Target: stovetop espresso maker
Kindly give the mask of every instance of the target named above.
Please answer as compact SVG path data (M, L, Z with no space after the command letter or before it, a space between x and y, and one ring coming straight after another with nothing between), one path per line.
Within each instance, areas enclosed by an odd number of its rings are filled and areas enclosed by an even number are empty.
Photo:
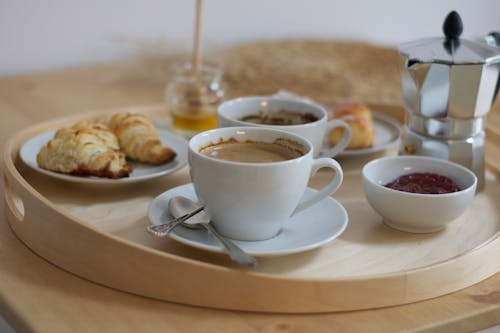
M460 164L472 170L478 178L478 188L483 188L485 165L484 159L485 137L484 125L486 116L496 96L498 89L500 66L500 44L498 33L492 33L482 41L477 41L460 38L463 28L460 16L454 10L446 18L443 25L444 37L429 38L402 44L398 49L404 60L404 68L402 72L402 86L407 117L404 129L400 154L413 154L443 158Z

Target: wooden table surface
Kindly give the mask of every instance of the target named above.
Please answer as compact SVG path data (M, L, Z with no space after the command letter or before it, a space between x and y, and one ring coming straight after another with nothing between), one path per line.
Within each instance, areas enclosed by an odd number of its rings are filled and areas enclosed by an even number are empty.
M468 332L500 324L500 274L461 291L434 299L412 304L389 308L341 313L296 315L247 313L199 308L158 301L125 293L92 283L62 270L41 258L31 251L12 233L4 214L5 207L2 199L0 217L0 312L17 331L58 332L197 332L333 332L398 332L402 331L421 332ZM160 103L163 99L163 82L147 80L143 74L122 63L112 63L55 72L0 78L0 141L2 146L10 136L32 124L55 117L98 109L121 106ZM500 103L496 103L494 117L500 114ZM3 181L0 190L3 195Z

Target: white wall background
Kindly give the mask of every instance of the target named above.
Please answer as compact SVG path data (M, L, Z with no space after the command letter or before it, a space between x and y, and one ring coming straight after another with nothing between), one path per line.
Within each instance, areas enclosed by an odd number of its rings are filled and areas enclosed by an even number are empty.
M193 30L195 0L0 0L0 75L37 71L123 58L146 52L171 52L190 49ZM261 39L303 37L365 40L384 45L396 45L401 42L424 37L440 35L442 22L447 13L454 8L460 13L464 22L464 36L480 35L495 29L500 31L500 0L343 0L204 0L203 25L204 48L210 45L222 46Z

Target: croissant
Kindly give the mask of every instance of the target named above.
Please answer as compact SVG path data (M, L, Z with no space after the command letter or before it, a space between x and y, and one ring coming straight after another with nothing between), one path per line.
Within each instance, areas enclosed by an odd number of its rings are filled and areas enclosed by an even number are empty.
M352 137L350 142L346 148L349 149L359 149L373 147L375 132L373 124L373 117L370 109L361 103L351 102L346 102L332 108L329 114L329 119L342 119L350 126ZM330 143L334 145L341 141L344 135L344 128L338 127L331 130L329 134Z
M37 163L42 168L62 173L85 175L92 175L100 177L117 178L128 176L133 168L126 162L125 155L119 151L118 141L114 135L105 125L97 123L93 124L85 122L80 122L69 128L63 128L58 130L53 138L40 151L37 155Z
M120 150L119 143L117 138L114 134L107 126L102 123L98 122L80 121L72 126L72 129L85 131L87 130L91 130L93 134L100 138L105 145L111 149L116 150L116 151Z
M176 155L175 151L162 145L159 138L158 132L148 117L141 114L119 113L112 116L109 122L109 126L118 139L120 147L125 154L127 158L138 161L153 164L160 164L171 161Z

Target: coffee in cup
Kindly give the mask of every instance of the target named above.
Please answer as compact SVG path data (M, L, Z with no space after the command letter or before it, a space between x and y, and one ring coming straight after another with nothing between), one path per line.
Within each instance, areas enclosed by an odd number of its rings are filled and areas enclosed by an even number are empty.
M226 141L220 142L209 145L200 149L200 153L213 158L236 162L253 163L262 163L284 161L293 159L301 156L302 152L297 149L292 149L289 145L281 144L279 139L271 143L256 141L249 141L241 142L233 139Z
M282 109L274 111L268 110L260 110L255 113L249 114L239 118L240 121L254 123L254 124L271 125L279 125L284 126L305 124L317 121L318 119L314 114Z
M313 145L303 137L288 132L262 127L227 127L203 132L193 137L189 142L189 157L190 173L196 194L218 231L227 237L240 240L252 241L268 239L278 234L285 222L293 215L313 205L337 190L342 182L343 176L342 169L336 161L330 158L313 158ZM320 168L331 168L336 174L327 185L313 195L306 198L302 198L310 178Z

